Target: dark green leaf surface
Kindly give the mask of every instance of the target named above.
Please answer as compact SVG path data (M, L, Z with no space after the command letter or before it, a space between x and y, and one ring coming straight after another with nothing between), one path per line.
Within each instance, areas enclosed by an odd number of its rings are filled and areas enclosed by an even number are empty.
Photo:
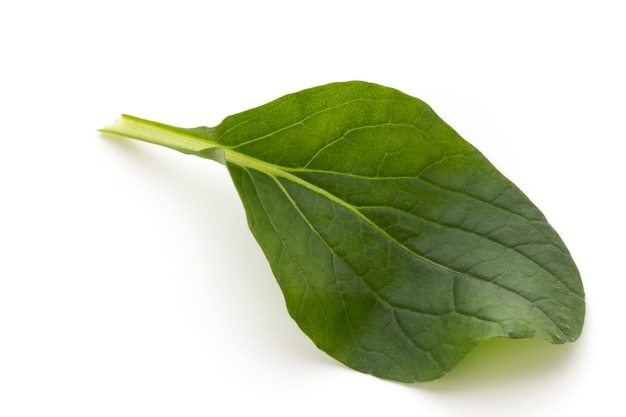
M584 294L580 276L565 245L541 213L518 188L494 168L483 155L461 137L421 101L390 88L358 81L326 85L289 95L265 105L227 118L216 128L181 129L127 116L103 131L136 138L226 163L245 207L250 228L262 248L283 291L289 313L319 348L352 368L384 378L405 381L427 381L441 377L482 341L497 337L538 337L557 344L575 340L581 333L584 317Z

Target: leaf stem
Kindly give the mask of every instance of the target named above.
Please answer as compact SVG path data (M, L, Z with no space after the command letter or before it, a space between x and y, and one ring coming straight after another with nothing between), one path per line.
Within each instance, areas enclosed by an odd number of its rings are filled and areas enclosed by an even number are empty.
M210 136L212 129L208 128L184 129L128 115L121 115L121 117L112 125L99 130L101 132L131 138L163 146L188 154L206 154L210 148L220 147L215 141L206 136ZM202 129L202 135L196 134Z

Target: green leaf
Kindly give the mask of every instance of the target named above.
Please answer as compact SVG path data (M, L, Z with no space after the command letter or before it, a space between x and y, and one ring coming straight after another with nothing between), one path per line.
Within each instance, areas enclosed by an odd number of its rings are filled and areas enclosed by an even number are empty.
M575 340L581 333L585 313L584 293L579 273L564 243L532 202L479 152L436 115L426 103L391 88L362 82L350 82L325 85L295 93L254 109L226 118L218 127L177 128L125 115L104 132L135 138L218 161L227 166L245 208L249 226L265 254L283 292L290 315L318 347L349 367L384 378L408 382L434 380L450 370L481 342L496 337L538 337L557 344Z

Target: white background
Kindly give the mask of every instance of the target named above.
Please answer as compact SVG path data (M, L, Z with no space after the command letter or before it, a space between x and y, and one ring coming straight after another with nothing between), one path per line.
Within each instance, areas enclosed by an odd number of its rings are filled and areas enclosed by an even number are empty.
M0 4L0 416L204 416L208 415L337 416L411 415L432 416L537 416L624 415L624 302L626 282L624 263L624 150L626 113L626 13L620 1L250 1L8 1ZM381 83L423 99L531 197L565 240L581 271L589 306L583 335L574 345L554 346L538 341L494 341L482 346L447 376L433 383L407 385L384 381L347 369L316 349L289 317L269 267L246 226L243 210L225 169L218 164L150 145L97 134L122 112L180 126L217 125L224 117L307 87L353 78Z

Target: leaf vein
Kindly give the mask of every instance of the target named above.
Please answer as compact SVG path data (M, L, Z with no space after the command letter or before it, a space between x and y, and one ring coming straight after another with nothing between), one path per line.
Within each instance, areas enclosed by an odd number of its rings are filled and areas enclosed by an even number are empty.
M464 227L435 220L400 208L388 206L354 206L360 209L378 209L394 211L398 211L419 219L425 222L443 227L462 231L489 241L499 245L508 250L511 250L545 271L554 278L565 288L569 291L578 296L580 296L564 282L564 280L551 271L547 266L540 263L517 248L521 246L536 245L542 245L555 246L546 241L539 243L527 243L516 245L509 245L490 236L495 232L491 232L488 234L483 234L475 230L469 229ZM477 264L471 266L473 267L477 266Z
M351 99L333 106L329 106L309 114L297 121L282 127L269 133L231 146L230 149L236 149L242 146L247 145L262 140L270 138L275 135L299 125L303 125L308 120L322 113L333 110L357 102L391 102L394 100L382 99L370 99L359 98L355 99ZM247 120L238 125L227 130L223 135L237 127L248 122ZM250 121L255 118L248 120Z

